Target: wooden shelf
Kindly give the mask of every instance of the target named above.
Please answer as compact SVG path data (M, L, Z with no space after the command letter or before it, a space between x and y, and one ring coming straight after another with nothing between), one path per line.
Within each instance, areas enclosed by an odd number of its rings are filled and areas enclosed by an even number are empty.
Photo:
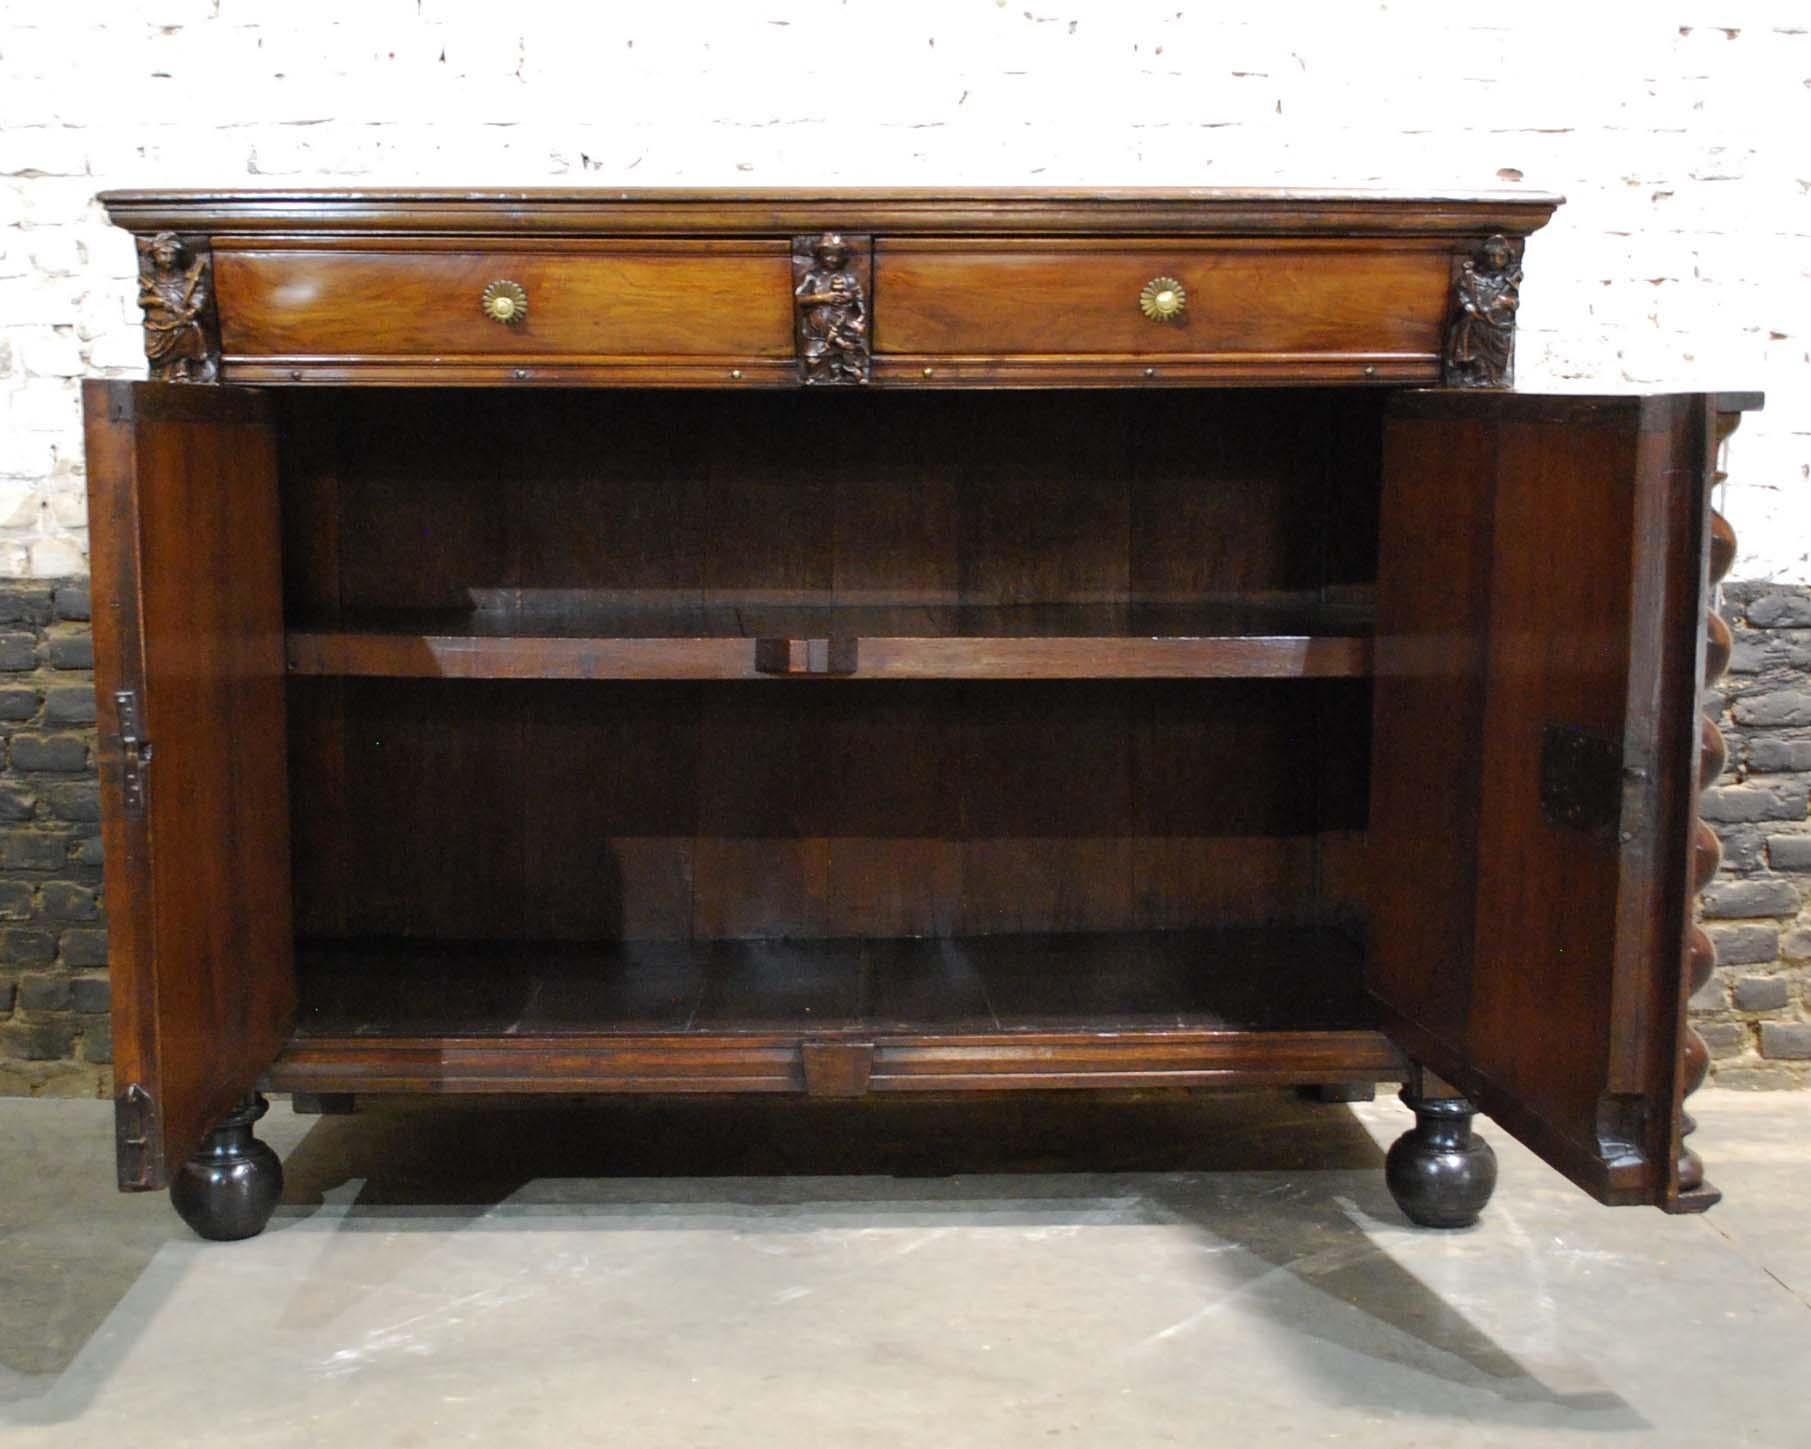
M949 938L851 938L602 943L438 943L395 939L365 944L307 944L300 951L298 1036L499 1035L616 1031L709 1034L745 1031L876 1032L1063 1030L1084 1023L1095 1029L1182 1028L1221 1030L1324 1029L1371 1025L1357 946L1333 928L1231 927L1207 930L999 935Z
M292 628L287 635L288 668L305 675L511 679L738 679L807 676L908 679L1361 677L1370 673L1369 610L1364 605L1233 601L1148 604L849 606L761 604L686 605L596 604L562 609L492 608L461 612L411 611L364 615L329 625Z
M1357 947L1340 932L1323 928L1253 927L1180 932L1020 935L940 939L642 942L604 945L445 944L399 941L306 945L299 953L300 1008L295 1033L267 1079L274 1089L322 1091L574 1091L807 1090L803 1054L811 1049L863 1053L873 1091L1175 1085L1395 1078L1402 1059L1375 1029Z

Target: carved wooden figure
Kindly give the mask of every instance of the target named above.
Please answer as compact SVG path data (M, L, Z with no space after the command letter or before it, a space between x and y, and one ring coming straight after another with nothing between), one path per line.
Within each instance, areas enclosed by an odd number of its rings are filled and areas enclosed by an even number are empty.
M207 383L216 382L219 350L211 284L211 258L206 250L193 250L179 235L167 230L137 241L140 273L139 304L143 312L146 351L152 377L160 381Z
M862 384L869 381L869 322L862 270L853 265L855 253L849 241L829 231L799 249L794 267L802 273L793 292L798 310L800 378L806 384Z
M1526 192L1431 198L1232 190L483 192L112 192L107 209L138 237L151 383L89 382L85 396L121 1187L164 1188L203 1236L255 1233L276 1205L281 1169L251 1134L268 1088L308 1111L349 1111L367 1093L770 1093L831 1106L878 1094L1305 1086L1338 1101L1399 1081L1416 1123L1389 1153L1386 1180L1413 1221L1457 1228L1482 1210L1496 1175L1481 1113L1599 1200L1693 1211L1711 1203L1682 1103L1706 1064L1685 1009L1714 960L1691 906L1717 855L1694 804L1723 754L1695 701L1729 644L1706 604L1734 544L1708 503L1717 447L1753 395L1539 396L1509 389L1524 242L1558 203Z
M1485 240L1476 257L1459 260L1454 278L1454 312L1447 343L1445 380L1453 386L1506 387L1513 382L1513 349L1522 275L1519 244L1499 234Z

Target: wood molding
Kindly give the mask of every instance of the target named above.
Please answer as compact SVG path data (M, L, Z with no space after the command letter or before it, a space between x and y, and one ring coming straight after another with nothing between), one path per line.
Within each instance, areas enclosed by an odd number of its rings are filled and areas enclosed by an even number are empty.
M420 189L320 190L119 190L99 197L113 223L142 234L164 229L218 235L318 230L324 223L341 232L645 235L798 234L820 230L829 211L847 231L932 234L1162 232L1208 235L1525 235L1544 226L1563 197L1518 190L1439 195L1376 191L1315 191L1255 188L1104 188L687 190L680 189L598 190L556 188L509 191Z

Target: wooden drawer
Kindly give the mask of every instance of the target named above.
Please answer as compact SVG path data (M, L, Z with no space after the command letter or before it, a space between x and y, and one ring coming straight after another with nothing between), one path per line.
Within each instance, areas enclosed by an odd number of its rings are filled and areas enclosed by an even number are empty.
M337 361L349 378L394 372L403 381L411 365L431 368L438 382L463 365L488 380L495 375L557 379L563 366L589 377L617 362L633 365L639 381L667 362L676 381L709 381L764 372L789 382L793 375L791 265L788 245L780 241L649 241L603 247L596 244L540 249L449 249L414 243L390 249L361 245L330 249L216 243L215 265L224 365L231 379L283 382L285 362L302 363L310 380L331 380L320 364ZM506 324L484 314L485 288L498 281L516 282L527 299L523 320Z
M874 328L877 376L953 381L966 374L1005 376L1055 371L1144 376L1146 363L1168 359L1165 373L1291 374L1425 380L1437 377L1453 244L1443 239L1392 238L1383 241L1219 239L1199 240L925 239L881 241L876 246ZM1172 321L1151 320L1141 307L1141 292L1161 277L1180 282L1186 302Z

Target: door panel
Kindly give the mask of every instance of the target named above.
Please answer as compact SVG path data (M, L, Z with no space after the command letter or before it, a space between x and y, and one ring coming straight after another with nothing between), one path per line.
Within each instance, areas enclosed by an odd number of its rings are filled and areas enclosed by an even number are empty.
M89 484L105 869L110 925L119 1175L123 1189L160 1188L216 1121L250 1089L286 1038L294 1011L280 568L274 430L263 398L239 388L90 381L84 389Z
M1693 807L1710 400L1698 396L1600 398L1429 392L1395 399L1386 431L1372 830L1375 857L1390 864L1377 882L1371 986L1404 1050L1475 1098L1503 1126L1603 1201L1669 1203L1675 1195L1681 956L1692 892L1685 849Z

